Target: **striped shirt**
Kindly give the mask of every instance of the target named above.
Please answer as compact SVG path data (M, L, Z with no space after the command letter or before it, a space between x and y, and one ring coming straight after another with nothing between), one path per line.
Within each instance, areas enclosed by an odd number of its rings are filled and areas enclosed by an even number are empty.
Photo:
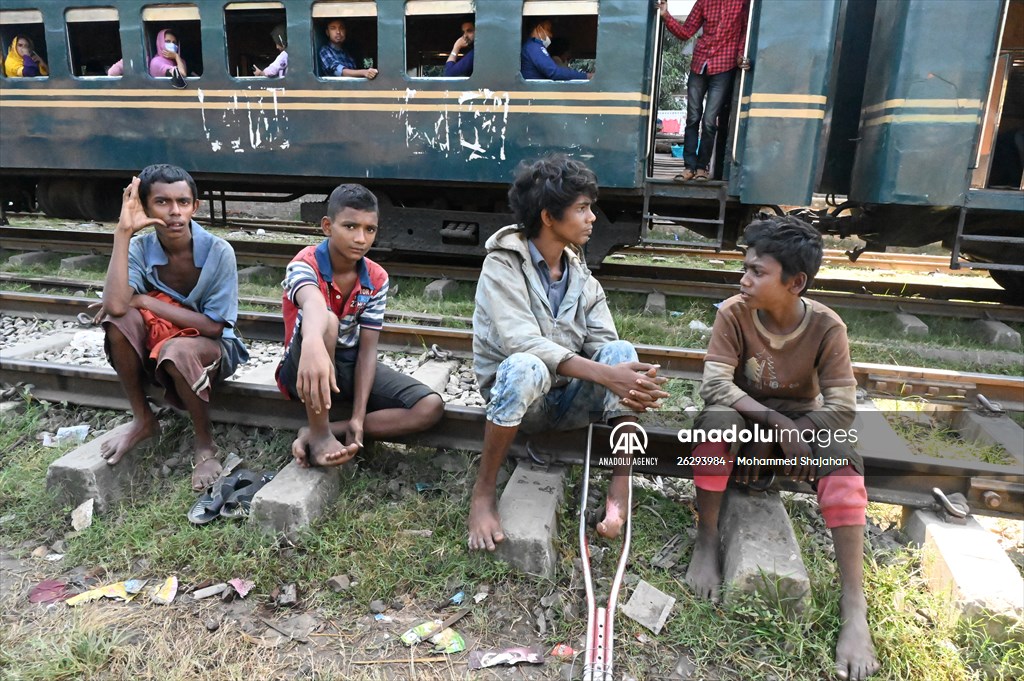
M305 286L317 286L331 310L339 319L338 337L336 350L349 351L358 348L360 327L380 331L383 325L388 287L388 275L380 265L365 257L359 260L356 266L358 281L350 292L341 291L333 284L333 270L328 249L328 240L316 246L308 246L298 253L288 265L283 285L282 309L285 323L285 347L289 346L301 317L301 311L296 301L296 293Z

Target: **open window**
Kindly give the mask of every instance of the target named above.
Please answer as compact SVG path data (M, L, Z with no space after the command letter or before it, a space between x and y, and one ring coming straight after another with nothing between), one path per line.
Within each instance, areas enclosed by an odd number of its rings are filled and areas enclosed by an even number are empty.
M65 13L65 20L71 70L74 77L104 77L109 75L119 77L123 74L122 52L119 28L119 17L117 8L94 7L68 9Z
M528 54L521 59L521 73L526 80L584 80L594 72L597 49L598 17L599 0L525 0L523 6L522 41L525 46L528 40L538 44L526 46L523 50ZM538 38L534 37L539 25L551 44L542 50Z
M200 13L195 5L166 5L145 7L142 12L148 69L151 76L159 78L167 77L176 60L165 57L167 43L177 43L175 48L186 68L182 75L186 77L200 77L203 72Z
M0 36L3 40L4 76L8 78L40 78L47 77L49 73L48 58L45 42L45 32L41 13L37 10L0 10ZM9 63L6 58L13 44L19 57Z
M406 73L411 77L468 77L472 75L473 55L473 42L475 35L475 9L473 0L406 0Z
M317 1L312 8L314 42L314 52L313 58L317 74L321 77L346 77L341 70L362 70L377 67L377 8L374 0Z
M992 81L992 87L985 108L981 138L979 144L978 162L972 176L972 187L996 189L1024 189L1024 0L1009 0Z
M262 72L273 65L266 77L283 76L282 61L286 68L287 53L286 13L282 2L230 2L225 7L225 27L228 67L228 72L236 78L257 77L257 70ZM283 51L286 55L279 60Z

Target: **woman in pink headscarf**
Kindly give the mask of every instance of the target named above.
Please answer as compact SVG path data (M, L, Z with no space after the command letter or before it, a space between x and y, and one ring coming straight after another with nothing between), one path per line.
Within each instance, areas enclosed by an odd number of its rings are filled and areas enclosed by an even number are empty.
M187 67L180 54L180 44L177 37L171 29L163 29L158 32L155 42L155 52L149 63L149 72L152 77L175 77L176 72L182 79L187 73Z

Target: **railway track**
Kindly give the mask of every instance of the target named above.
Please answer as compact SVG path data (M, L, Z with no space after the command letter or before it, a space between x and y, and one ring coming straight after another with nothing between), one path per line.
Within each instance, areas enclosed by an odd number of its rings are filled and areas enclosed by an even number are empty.
M857 309L960 318L984 318L1015 322L1024 321L1024 307L1009 305L1006 293L999 289L948 287L925 284L904 284L896 282L866 282L820 277L808 295L828 306L841 309ZM741 274L728 271L607 263L596 273L606 290L639 293L659 292L672 296L685 296L721 300L735 294ZM1 227L0 235L6 249L17 250L43 250L73 253L110 253L114 234L107 232ZM229 240L240 264L258 264L283 268L303 244L267 241ZM391 276L437 278L442 276L462 281L477 281L479 268L466 266L386 262Z
M962 406L973 406L979 394L991 401L999 402L1007 410L1024 411L1024 377L1019 377L856 362L853 368L859 385L871 395L890 397L919 396L928 400ZM433 326L423 326L390 322L385 324L379 344L386 350L419 352L436 344L453 352L460 358L469 358L472 354L472 330ZM18 316L36 316L49 319L74 319L94 302L84 298L23 293L0 292L0 313ZM635 345L642 361L661 365L667 376L692 380L701 380L705 350L640 344ZM280 313L239 312L238 328L245 338L283 342L283 322Z
M932 490L937 487L948 495L957 491L965 496L974 513L1013 518L1024 514L1024 477L1017 466L895 455L881 447L866 452L862 446L869 498L873 501L925 509L934 505ZM6 357L0 357L0 368L6 382L31 384L34 398L101 408L126 409L128 405L112 368L90 368ZM215 421L295 430L307 423L301 404L286 400L273 385L245 381L244 375L241 380L228 381L215 393L211 405L211 416ZM443 420L430 431L399 441L426 446L479 451L483 438L485 418L483 409L448 405ZM649 426L646 456L654 460L648 465L636 467L639 473L678 477L692 477L692 471L677 461L686 452L678 440L678 429ZM586 447L585 430L559 434L545 443L546 462L563 464L581 464ZM784 483L781 488L808 493L812 491L804 483ZM597 425L595 439L607 442L610 429ZM524 440L520 439L513 448L513 455L525 456Z

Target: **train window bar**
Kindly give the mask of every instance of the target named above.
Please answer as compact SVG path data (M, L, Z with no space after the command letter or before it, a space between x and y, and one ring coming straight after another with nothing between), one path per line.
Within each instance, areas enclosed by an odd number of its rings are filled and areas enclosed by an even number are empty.
M99 7L68 9L65 13L65 24L69 61L73 78L119 78L123 74L122 51L120 33L119 14L116 8Z

